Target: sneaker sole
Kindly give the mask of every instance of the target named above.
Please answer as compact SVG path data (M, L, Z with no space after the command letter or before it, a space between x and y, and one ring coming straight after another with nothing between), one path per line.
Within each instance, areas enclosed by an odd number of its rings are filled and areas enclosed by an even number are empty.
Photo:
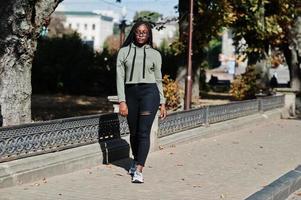
M132 183L136 183L140 184L145 183L138 180L134 180L133 182L132 180Z

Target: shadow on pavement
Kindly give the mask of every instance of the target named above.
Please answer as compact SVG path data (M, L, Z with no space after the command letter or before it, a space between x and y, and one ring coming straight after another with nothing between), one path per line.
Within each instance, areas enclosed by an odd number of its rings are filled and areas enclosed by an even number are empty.
M126 158L124 159L115 161L111 163L111 164L124 169L127 173L129 169L131 165L131 164L133 161L133 159L131 158Z
M130 146L127 141L121 138L119 124L118 114L117 113L113 113L109 115L101 115L99 119L98 139L101 151L102 151L102 159L103 159L102 163L104 164L108 164L110 163L123 168L127 171L130 164L130 159L129 154L130 150ZM123 160L120 163L119 160Z

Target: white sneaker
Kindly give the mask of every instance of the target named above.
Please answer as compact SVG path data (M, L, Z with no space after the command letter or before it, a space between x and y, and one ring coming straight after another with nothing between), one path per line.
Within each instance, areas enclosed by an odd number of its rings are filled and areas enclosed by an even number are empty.
M144 181L142 173L137 171L138 170L136 170L132 178L132 183L144 183Z
M129 175L133 176L136 170L136 163L137 162L133 161L130 168L128 172L129 174Z

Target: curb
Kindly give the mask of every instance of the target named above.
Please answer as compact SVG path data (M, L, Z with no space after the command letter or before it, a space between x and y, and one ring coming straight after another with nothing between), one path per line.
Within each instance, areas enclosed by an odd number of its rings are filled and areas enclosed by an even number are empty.
M301 165L300 165L295 169L290 171L276 180L270 184L266 186L261 190L253 194L246 199L244 200L284 200L288 198L290 194L301 188Z
M126 137L105 142L92 144L75 148L57 152L40 155L2 163L0 163L0 188L10 187L43 179L44 178L73 172L79 170L95 166L102 163L104 164L129 157L129 145Z

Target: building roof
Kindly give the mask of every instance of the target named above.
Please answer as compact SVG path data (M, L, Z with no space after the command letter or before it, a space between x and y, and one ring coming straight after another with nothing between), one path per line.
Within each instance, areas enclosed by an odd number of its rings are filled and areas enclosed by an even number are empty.
M95 16L95 17L99 16L102 20L109 21L113 21L113 18L112 17L104 16L103 15L88 11L55 11L55 14L62 15L66 15L67 17L67 15L71 16L69 15L84 16Z

